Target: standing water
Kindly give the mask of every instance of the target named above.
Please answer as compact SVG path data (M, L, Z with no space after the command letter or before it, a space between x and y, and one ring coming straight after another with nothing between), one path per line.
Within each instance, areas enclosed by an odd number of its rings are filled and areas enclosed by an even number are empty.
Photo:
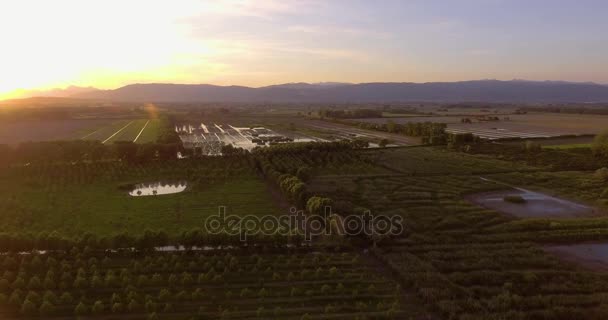
M164 182L146 183L138 184L134 186L134 189L129 192L129 196L144 196L159 195L172 194L182 192L187 188L187 182L183 181L168 183Z

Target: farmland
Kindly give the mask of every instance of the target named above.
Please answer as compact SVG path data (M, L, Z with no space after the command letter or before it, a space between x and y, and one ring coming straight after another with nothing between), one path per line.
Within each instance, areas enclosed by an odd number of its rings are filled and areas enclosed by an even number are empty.
M299 125L309 129L313 132L317 131L325 134L325 136L333 137L335 139L342 139L351 140L356 138L365 139L376 142L386 138L392 144L398 146L406 146L417 145L421 143L419 138L413 137L408 137L391 133L377 132L357 128L341 124L315 120L310 120L297 123Z
M462 317L469 319L487 319L489 315L526 319L535 317L551 319L594 318L602 314L605 307L602 298L605 293L598 285L605 283L605 277L570 264L543 249L544 244L557 242L566 243L604 239L608 237L605 216L568 219L516 219L487 208L483 208L465 200L466 195L504 189L506 182L535 186L539 189L551 188L565 196L576 197L580 186L586 186L582 194L588 200L599 196L603 184L588 172L544 172L540 169L512 167L512 172L493 173L488 165L487 173L492 179L480 179L481 165L475 173L466 167L481 160L465 155L452 163L438 150L430 148L411 148L400 150L385 150L393 157L401 157L401 166L392 165L399 171L391 174L337 176L323 175L315 177L311 183L311 189L340 203L351 202L350 207L367 207L377 214L399 214L408 222L409 237L381 246L377 254L389 264L406 286L417 288L417 296L443 318ZM442 163L463 166L460 170L455 167L437 165ZM508 166L502 168L498 160L496 170L508 170ZM445 174L448 169L453 169L452 174ZM557 177L568 177L564 181Z
M336 319L352 319L358 317L388 318L414 316L416 307L413 301L401 302L401 288L380 274L374 274L377 267L358 254L348 253L311 253L304 251L279 254L233 251L220 252L150 253L138 256L131 253L113 254L104 257L75 250L68 254L27 257L1 257L3 264L10 268L1 281L24 284L9 291L10 308L0 310L3 320L20 314L93 317L109 317L121 315L122 319L139 319L151 316L160 319L187 319L194 317L209 319L251 319L270 318L329 317ZM18 274L12 271L24 270Z
M480 319L601 319L605 313L608 282L603 269L587 261L601 259L599 246L608 241L608 174L605 159L590 148L542 148L551 138L532 143L483 141L455 136L431 144L420 135L444 130L442 125L402 127L391 133L373 128L353 126L342 121L312 119L297 112L270 114L215 110L196 113L177 111L152 120L145 117L119 117L85 128L70 142L30 144L7 150L7 168L0 168L0 245L7 254L0 255L0 318L31 317L153 319ZM332 233L316 235L306 242L302 235L303 223L283 234L280 228L268 235L243 238L227 232L213 233L206 229L205 219L222 211L234 217L293 216L297 208L308 217L319 218ZM393 235L335 232L342 218L367 215L402 218L404 229ZM383 139L390 140L389 149L377 145ZM571 138L561 137L559 143L572 143ZM177 160L177 151L187 156Z
M65 120L53 120L45 121L35 120L4 123L0 126L0 144L6 144L15 145L22 142L35 141L48 141L81 139L88 140L97 140L108 143L116 141L134 141L143 127L148 121L147 119L131 120L103 119L67 119ZM136 143L155 142L158 132L158 120L151 120ZM122 127L125 130L118 132Z
M111 126L115 120L105 119L83 119L75 120L71 119L69 120L49 120L47 121L33 120L5 123L0 124L0 144L9 144L14 145L22 142L35 141L67 140L76 139L102 127Z
M1 177L1 210L6 213L1 217L2 232L19 232L25 225L32 234L55 231L67 237L87 232L101 236L118 232L139 233L146 229L164 230L171 235L202 226L206 216L218 213L218 206L227 206L228 214L277 214L279 210L267 193L264 183L258 179L245 160L226 163L218 160L201 165L181 164L177 166L164 166L108 163L84 164L72 166L36 166L3 173ZM182 193L152 197L135 198L128 195L128 190L121 189L121 186L171 180L183 180L188 182L188 189Z
M158 120L154 119L138 119L136 120L123 120L117 121L109 125L101 127L82 136L81 139L88 140L98 140L103 142L101 143L112 143L116 141L130 141L139 143L152 142L156 141L156 137L158 129Z
M389 120L396 123L427 122L439 122L448 124L446 132L461 133L470 132L477 136L487 139L516 138L543 138L567 135L595 134L605 129L608 120L608 116L544 113L534 113L530 114L462 114L455 116L434 116L396 118L356 119L358 121L377 123L385 123ZM495 116L499 119L494 121L482 120L477 120L476 117L485 118ZM472 123L461 123L464 118L470 119Z

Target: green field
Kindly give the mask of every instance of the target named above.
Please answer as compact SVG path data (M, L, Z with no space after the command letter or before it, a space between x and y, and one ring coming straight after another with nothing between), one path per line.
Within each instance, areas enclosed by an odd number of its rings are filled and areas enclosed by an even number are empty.
M103 163L22 168L11 172L3 172L0 178L0 205L4 213L0 218L0 232L21 232L26 225L28 231L34 234L43 231L49 232L57 231L61 234L73 236L85 232L102 235L120 232L139 233L146 229L163 230L171 234L194 228L202 228L205 217L218 212L218 206L227 206L227 214L277 214L278 210L265 185L246 163L223 162L218 158L201 163L173 163L169 165L132 165L117 163ZM140 197L129 196L126 191L118 188L124 185L142 183L152 183L157 181L188 181L188 187L184 192L175 194Z
M140 143L155 142L159 132L160 121L157 119L138 119L134 120L122 120L116 121L110 124L96 129L83 135L81 138L87 140L98 140L104 143L112 143L118 141L130 141Z

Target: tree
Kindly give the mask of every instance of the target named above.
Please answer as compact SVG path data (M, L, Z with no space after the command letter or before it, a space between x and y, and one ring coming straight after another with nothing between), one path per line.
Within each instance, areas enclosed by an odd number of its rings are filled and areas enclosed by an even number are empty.
M258 292L258 297L261 299L265 299L268 295L267 289L263 288Z
M69 292L65 292L60 296L59 301L62 304L71 304L73 303L73 299L72 295Z
M46 291L43 296L43 301L48 301L54 304L56 304L58 301L58 299L56 295L53 291Z
M88 313L88 309L85 303L81 301L75 308L74 310L74 314L77 316L83 316L87 314Z
M105 308L105 307L102 301L98 300L97 300L92 307L92 313L98 315L102 314L104 312Z
M397 127L394 121L390 120L388 120L386 124L387 131L390 133L392 133L396 132Z
M34 276L29 280L27 288L33 290L38 289L42 287L42 285L40 279L36 276Z
M123 305L120 303L118 302L113 304L111 309L112 313L116 313L117 314L122 313L123 309Z
M592 146L592 150L594 154L601 157L608 158L608 130L607 130L595 136Z
M160 293L159 291L158 300L161 302L165 302L170 300L171 296L171 294L169 290L167 289L161 289Z
M130 312L134 312L138 311L140 307L138 302L134 299L132 300L131 300L127 307L129 311Z
M41 316L46 317L53 315L54 312L55 314L55 307L52 302L48 301L44 301L40 307L40 309L39 311Z
M138 146L134 143L130 141L116 141L113 146L114 152L116 157L122 160L129 162L134 162L137 160L136 156L137 154Z
M23 302L23 303L21 307L21 313L25 315L32 316L37 314L38 310L38 308L35 303L27 299Z

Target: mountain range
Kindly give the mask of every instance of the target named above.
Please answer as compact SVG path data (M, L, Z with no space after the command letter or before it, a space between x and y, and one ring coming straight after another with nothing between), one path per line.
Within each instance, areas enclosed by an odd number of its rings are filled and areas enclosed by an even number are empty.
M96 90L92 88L83 88L87 90L70 94L69 97L119 101L156 102L247 102L302 103L307 102L350 103L431 101L438 102L469 102L473 101L492 102L541 102L545 103L586 102L608 102L608 85L587 82L583 83L556 81L536 81L514 80L507 81L493 80L476 80L474 81L414 83L362 83L358 84L329 82L321 83L290 83L256 88L241 86L221 86L205 84L166 84L162 83L142 84L133 84L112 90Z
M89 93L100 90L93 87L87 87L69 86L65 88L55 88L47 90L35 90L19 89L12 92L11 91L11 95L18 97L24 98L35 97L69 97L81 94Z

